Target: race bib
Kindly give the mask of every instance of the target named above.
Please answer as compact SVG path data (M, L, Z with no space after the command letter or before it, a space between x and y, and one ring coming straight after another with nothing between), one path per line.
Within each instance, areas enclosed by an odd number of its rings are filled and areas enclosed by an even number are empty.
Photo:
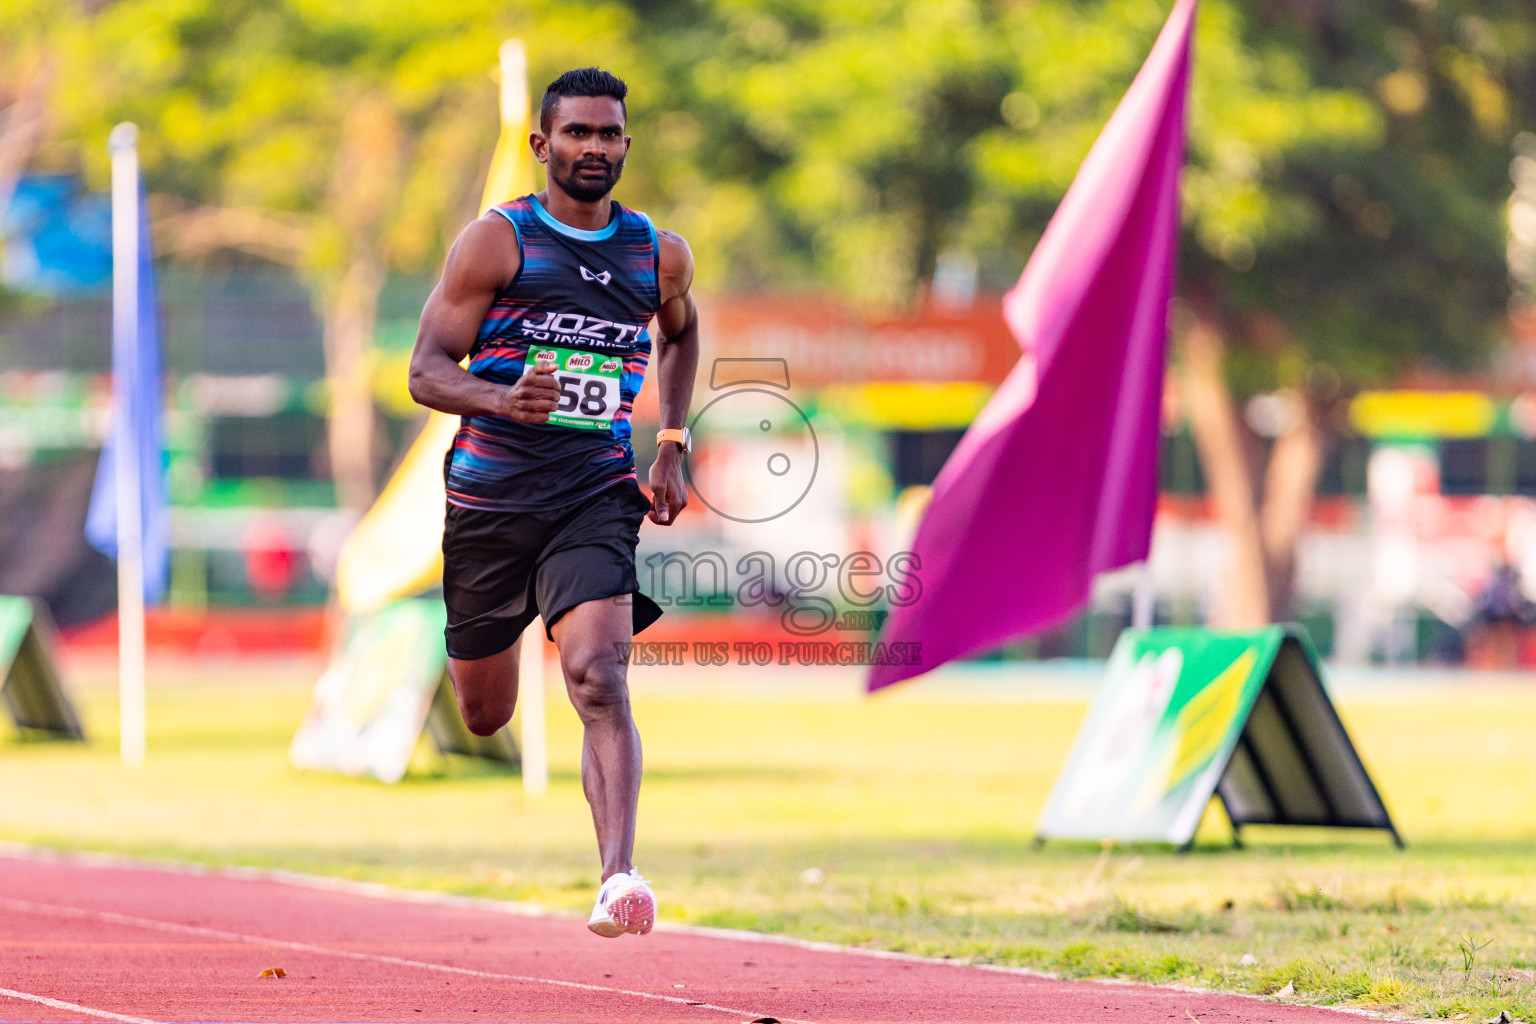
M551 346L530 348L524 373L532 372L537 362L553 360L556 367L554 378L560 392L559 404L547 422L551 424L582 429L609 429L620 404L620 379L622 371L622 358Z

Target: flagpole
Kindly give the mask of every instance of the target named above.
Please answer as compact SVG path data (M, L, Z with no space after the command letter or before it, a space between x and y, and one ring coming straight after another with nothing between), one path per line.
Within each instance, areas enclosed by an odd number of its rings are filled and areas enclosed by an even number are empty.
M510 199L532 184L524 172L530 158L527 151L530 111L526 51L521 39L505 39L499 47L501 136L482 202L481 210ZM536 796L546 793L548 780L544 675L546 642L543 619L537 619L524 630L519 668L520 757L524 792ZM504 146L516 147L505 153L499 151Z
M528 795L539 796L546 792L548 783L545 698L545 636L543 618L537 618L524 630L519 663L518 698L520 705L520 754L523 788Z
M123 762L138 766L145 758L145 672L144 572L142 542L142 505L137 417L145 412L133 406L134 365L138 358L140 227L140 197L136 126L127 122L117 125L110 134L113 256L113 334L117 375L113 387L115 493L116 497L120 713L120 749Z
M1150 560L1140 562L1136 570L1136 580L1132 597L1132 629L1147 629L1153 627L1155 608L1155 595L1154 580Z

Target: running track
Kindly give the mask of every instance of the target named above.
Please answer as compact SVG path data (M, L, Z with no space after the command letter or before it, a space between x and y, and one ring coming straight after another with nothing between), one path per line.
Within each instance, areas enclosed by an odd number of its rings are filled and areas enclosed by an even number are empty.
M686 929L659 930L643 938L600 939L586 932L584 922L481 901L425 898L371 887L250 872L202 872L84 858L0 851L0 1021L148 1024L175 1022L282 1022L304 1024L351 1022L475 1022L479 1024L651 1022L722 1024L772 1017L784 1022L1042 1022L1112 1024L1198 1021L1243 1024L1341 1024L1336 1012L1249 999L1125 985L1057 981L1026 974ZM258 979L261 969L281 966L287 978Z

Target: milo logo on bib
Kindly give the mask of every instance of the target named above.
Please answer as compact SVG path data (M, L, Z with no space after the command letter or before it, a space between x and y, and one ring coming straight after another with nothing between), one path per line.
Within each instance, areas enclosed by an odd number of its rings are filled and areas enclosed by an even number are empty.
M620 404L620 379L623 361L615 358L606 359L594 368L598 360L594 353L555 347L531 351L532 359L525 363L525 373L531 371L537 362L555 362L554 379L560 391L559 403L547 422L552 425L583 429L609 429Z

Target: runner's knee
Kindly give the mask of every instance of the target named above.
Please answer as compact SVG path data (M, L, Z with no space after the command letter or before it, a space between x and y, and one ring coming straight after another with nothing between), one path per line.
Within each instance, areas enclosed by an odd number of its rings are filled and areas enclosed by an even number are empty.
M449 660L449 674L462 718L467 728L477 736L490 736L510 721L515 705L517 692L516 651L515 647L508 652L473 662Z
M460 699L460 711L466 726L476 736L487 737L492 735L511 720L512 707L491 707L485 701Z
M585 721L627 712L629 701L624 665L614 657L579 656L566 665L565 672L571 700L579 716Z

